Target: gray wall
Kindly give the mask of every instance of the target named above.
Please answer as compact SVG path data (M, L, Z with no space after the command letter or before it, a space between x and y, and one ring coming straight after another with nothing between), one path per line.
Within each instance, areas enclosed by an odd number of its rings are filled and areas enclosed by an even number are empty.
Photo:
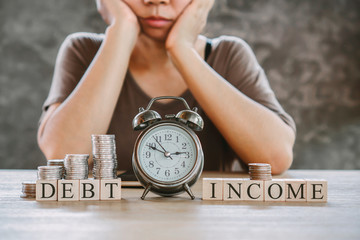
M294 117L298 128L297 139L294 150L295 156L293 168L320 169L359 169L360 133L360 1L348 0L217 0L209 19L209 24L205 31L206 35L212 37L223 34L239 36L247 41L253 49L269 78L270 83L283 107ZM0 168L34 168L45 160L36 143L37 122L41 112L41 106L47 95L50 86L56 55L60 44L68 34L81 31L104 32L105 26L96 11L94 0L0 0Z

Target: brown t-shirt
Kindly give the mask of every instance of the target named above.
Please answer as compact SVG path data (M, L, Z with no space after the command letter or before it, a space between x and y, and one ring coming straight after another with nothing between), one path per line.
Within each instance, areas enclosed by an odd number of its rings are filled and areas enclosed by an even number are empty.
M295 122L281 107L269 85L268 80L249 46L242 40L236 37L226 36L211 39L211 51L206 61L216 72L247 96L271 110L275 113L296 132ZM104 34L84 33L77 33L69 36L61 46L57 59L50 93L43 106L43 114L51 104L64 101L74 89L91 63L104 38ZM124 170L131 169L131 160L134 144L139 132L132 129L132 119L138 112L139 107L146 107L151 99L137 84L128 71L108 130L108 134L115 134L119 169ZM234 159L239 159L200 106L188 89L181 95L188 103L191 108L197 107L204 121L204 130L197 133L202 144L205 159L204 170L229 171ZM163 117L167 114L175 114L185 108L181 101L173 101L166 104L159 102L153 104L152 109L156 111Z

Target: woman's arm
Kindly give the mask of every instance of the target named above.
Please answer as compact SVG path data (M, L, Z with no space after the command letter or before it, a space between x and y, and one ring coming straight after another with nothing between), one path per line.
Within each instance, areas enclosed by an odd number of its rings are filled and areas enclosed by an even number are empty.
M136 41L137 36L140 30L136 17L123 1L111 0L99 1L98 6L99 11L109 25L106 31L104 40L98 52L77 86L65 101L61 104L57 103L50 106L39 127L38 132L38 143L41 149L47 158L63 158L66 153L86 153L91 152L91 134L105 134L109 126L124 80L132 50Z
M265 107L249 98L229 83L218 74L201 58L193 47L194 39L193 37L201 27L192 27L193 31L184 31L186 23L186 21L195 22L194 15L191 11L199 11L199 18L206 18L209 5L206 5L207 0L194 0L185 11L176 28L170 33L167 44L167 48L175 65L185 80L190 90L206 113L219 130L229 144L233 149L246 163L257 162L271 163L273 174L278 174L288 169L291 165L293 156L292 150L295 139L294 131L273 112ZM201 22L198 18L196 22Z

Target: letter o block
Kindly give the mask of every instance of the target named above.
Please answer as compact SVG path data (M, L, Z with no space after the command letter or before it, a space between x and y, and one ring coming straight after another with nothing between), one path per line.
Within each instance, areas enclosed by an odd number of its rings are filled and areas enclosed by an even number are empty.
M285 202L285 181L281 179L272 179L274 180L264 181L264 189L265 201L278 202Z

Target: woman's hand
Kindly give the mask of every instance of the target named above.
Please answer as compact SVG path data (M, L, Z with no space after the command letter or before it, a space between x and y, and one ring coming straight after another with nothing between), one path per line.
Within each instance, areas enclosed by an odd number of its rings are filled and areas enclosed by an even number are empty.
M171 52L183 47L193 48L198 37L204 28L206 24L208 14L214 4L214 0L192 0L189 4L183 11L176 21L168 35L166 42L166 46L167 50Z
M97 7L98 11L101 15L104 20L109 26L113 26L120 29L124 31L126 35L130 35L137 36L140 32L140 26L137 17L130 7L126 3L121 0L96 0Z

